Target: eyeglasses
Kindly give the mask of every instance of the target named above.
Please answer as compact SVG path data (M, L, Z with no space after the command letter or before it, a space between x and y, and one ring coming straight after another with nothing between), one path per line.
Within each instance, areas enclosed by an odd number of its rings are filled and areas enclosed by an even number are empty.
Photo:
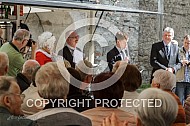
M72 37L67 37L70 38L76 38L76 39L80 37L78 36L74 36Z

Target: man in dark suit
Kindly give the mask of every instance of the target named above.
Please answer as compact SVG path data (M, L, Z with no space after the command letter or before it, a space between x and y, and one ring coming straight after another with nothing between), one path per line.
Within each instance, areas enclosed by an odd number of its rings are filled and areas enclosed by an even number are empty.
M76 49L80 51L80 49L76 47L76 43L77 44L79 39L79 35L74 31L70 31L66 32L66 44L63 49L63 51L62 49L59 53L59 55L62 55L64 59L66 59L71 65L71 67L75 68L75 63L73 57L74 52Z
M150 63L153 68L152 73L153 74L156 70L161 69L163 69L173 73L175 73L181 68L180 57L179 58L178 44L177 44L171 41L174 37L174 30L172 28L168 27L164 29L164 32L162 38L164 39L160 42L156 43L155 42L152 46L150 58ZM151 76L151 82L152 80L153 76L152 78Z
M125 33L119 32L117 32L115 37L116 45L116 46L107 53L107 60L110 71L112 71L113 66L117 60L118 61L123 60L128 61L129 59L129 55L127 47L128 47L127 45L128 37Z

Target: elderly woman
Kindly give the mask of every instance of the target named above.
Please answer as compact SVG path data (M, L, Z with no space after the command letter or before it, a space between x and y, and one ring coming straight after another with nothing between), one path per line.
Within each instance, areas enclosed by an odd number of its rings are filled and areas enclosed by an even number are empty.
M159 89L153 88L148 88L140 93L138 98L139 100L139 101L135 110L137 115L137 122L136 126L178 126L173 124L175 120L178 112L178 105L173 96L168 93ZM112 114L112 115L105 118L102 122L102 126L127 126L126 122L121 122L118 117L114 114ZM150 101L152 99L154 101ZM150 100L146 100L149 99L150 99ZM182 126L184 125L179 125Z
M51 62L53 61L52 57L53 59L52 53L53 55L53 50L56 39L51 32L43 32L39 37L38 35L39 48L36 52L36 60L40 63L38 64L43 65L47 63L47 62Z

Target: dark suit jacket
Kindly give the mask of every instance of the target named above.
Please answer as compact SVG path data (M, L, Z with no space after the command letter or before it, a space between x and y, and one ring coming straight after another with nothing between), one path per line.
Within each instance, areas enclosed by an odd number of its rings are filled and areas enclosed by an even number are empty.
M122 60L121 55L117 48L115 46L114 48L110 50L107 54L107 60L110 71L112 71L113 65L113 63L114 65L116 61L118 61Z
M11 114L10 113L6 108L2 107L0 107L0 126L37 126L37 124L33 121L29 119L26 119L26 117L19 116L15 116Z
M68 47L66 46L64 46L63 51L63 55L62 53L64 59L65 58L68 62L69 60L69 62L71 65L71 67L75 68L75 63L73 61L73 57Z
M181 67L179 52L178 45L173 43L171 43L169 58L168 60L166 57L165 49L163 41L161 42L159 42L152 45L151 53L150 58L150 63L153 68L152 75L156 70L161 69L165 69L171 67L169 68L174 68L175 72L176 73Z
M27 79L28 78L21 73L18 73L16 77L17 82L21 90L21 92L22 92L28 88L30 86L31 82L31 81Z

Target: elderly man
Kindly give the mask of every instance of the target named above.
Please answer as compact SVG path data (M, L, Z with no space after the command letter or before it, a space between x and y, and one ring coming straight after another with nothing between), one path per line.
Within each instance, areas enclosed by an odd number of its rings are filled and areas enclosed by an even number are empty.
M28 31L24 29L18 29L15 33L13 37L13 38L12 42L3 44L4 45L0 48L0 52L3 52L7 53L9 60L9 66L8 75L12 76L16 76L22 69L22 67L24 63L25 62L21 53L20 54L20 50L24 47L25 47L28 42L30 35L29 31ZM36 48L37 46L33 44L32 49L32 54L35 53Z
M68 62L69 61L71 65L71 67L75 68L75 63L76 65L75 59L75 55L74 55L77 49L77 52L82 54L81 60L83 60L83 54L80 49L76 47L77 44L79 39L79 35L74 31L71 30L71 31L66 32L66 44L63 49L63 51L62 49L59 53L59 55L62 55L64 59L65 58ZM81 57L76 57L79 58Z
M32 81L32 75L36 68L40 67L40 64L35 60L28 60L24 63L22 73L17 74L16 79L17 79L17 83L18 83L21 90L21 92L22 92L27 89L30 85Z
M160 88L161 89L167 92L173 96L176 100L178 104L178 114L174 123L177 124L183 125L185 126L186 119L185 116L185 112L183 108L182 103L180 101L178 96L174 94L171 90L175 87L176 83L176 79L175 75L168 71L161 69L158 70L153 73L152 87Z
M0 76L6 75L6 74L8 71L9 64L9 60L7 54L3 52L0 52Z
M74 125L87 126L91 126L91 120L83 116L72 108L67 108L64 103L66 100L69 90L69 85L68 80L70 80L70 78L69 73L65 72L67 71L63 64L63 62L49 62L44 65L37 71L35 81L38 88L38 92L41 97L45 99L46 99L46 104L44 110L37 113L28 117L29 118L33 120L37 120L37 122L40 126L42 124L47 126L51 126L55 124L58 125ZM73 105L74 108L78 105Z
M13 77L5 76L1 76L0 79L0 125L3 126L35 126L35 124L32 120L26 119L23 115L23 113L21 109L22 100L24 97L24 96L20 94L20 89L16 81Z
M113 63L114 65L116 61L121 61L119 60L128 61L129 59L129 52L127 48L128 47L127 45L128 37L125 33L119 32L117 32L115 37L116 45L114 48L107 53L107 60L110 71L112 71L113 65Z
M180 58L179 56L178 45L172 42L172 40L174 37L174 30L172 28L168 27L164 29L163 36L162 35L163 40L161 42L155 43L152 46L150 58L150 63L153 68L152 73L153 74L156 70L161 69L163 69L171 72L172 73L176 73L181 67ZM152 79L153 75L151 78Z

